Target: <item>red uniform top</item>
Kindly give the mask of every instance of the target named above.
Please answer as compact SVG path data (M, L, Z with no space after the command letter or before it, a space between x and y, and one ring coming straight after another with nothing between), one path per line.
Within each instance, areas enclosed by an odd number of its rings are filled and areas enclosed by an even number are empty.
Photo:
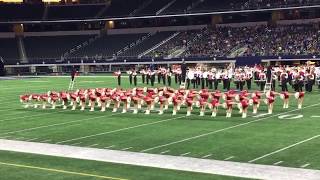
M283 93L284 99L288 99L289 97L289 93L287 92L283 92L281 93L282 95Z
M215 99L212 99L211 103L212 107L217 107L219 104L219 100L214 98Z
M75 101L77 97L77 94L75 93L70 93L70 98Z
M271 96L267 98L267 100L268 104L272 104L275 100L274 96Z
M37 94L33 94L32 97L33 100L38 100L40 96Z
M304 96L305 93L304 92L299 92L299 98L305 97Z
M205 92L201 92L200 95L201 98L205 100L207 100L209 98L209 94L206 90Z
M167 99L163 96L159 96L159 100L160 104L163 104L166 100Z
M206 105L207 101L207 99L203 98L202 98L199 100L200 104L201 107L205 105Z
M186 101L187 106L190 107L192 106L193 102L193 98L187 98Z
M231 100L226 100L226 104L227 108L232 108L233 104L233 101Z
M108 99L111 99L105 95L101 95L100 97L100 101L103 102L104 102Z
M48 99L48 95L46 94L42 94L41 96L40 94L40 99L44 101L47 101Z
M89 98L91 101L96 101L97 97L96 95L92 94L91 95L90 93Z
M66 92L61 92L60 95L61 99L65 101L66 100L68 99L68 96Z
M30 96L31 95L21 95L20 98L22 101L28 101Z
M213 98L219 100L221 96L221 93L216 91L217 92L215 92L212 94Z
M176 94L174 97L173 95L172 101L173 99L173 104L176 105L180 102L180 100L178 96Z
M79 95L80 101L85 102L86 100L86 98L84 94L81 94Z
M242 108L247 108L249 105L249 101L247 99L243 99L240 103L241 103Z
M144 99L144 100L148 105L152 103L151 102L153 101L153 98L149 96L145 96Z
M255 97L252 97L253 104L259 104L260 98L259 99L256 95Z

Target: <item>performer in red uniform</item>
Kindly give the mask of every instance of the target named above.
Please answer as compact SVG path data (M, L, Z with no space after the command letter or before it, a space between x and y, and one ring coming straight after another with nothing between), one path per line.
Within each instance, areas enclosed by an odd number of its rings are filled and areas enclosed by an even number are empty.
M69 93L64 92L60 92L60 98L62 101L63 109L67 109L68 99L69 99L68 94Z
M283 101L283 108L285 109L289 108L289 96L290 96L289 92L285 91L281 93L280 96L280 97Z
M89 96L90 106L90 111L94 111L94 108L96 103L97 97L94 92L90 92Z
M217 116L217 115L219 103L219 100L215 98L213 98L210 103L209 106L209 107L212 111L212 115L210 116L215 117Z
M268 106L268 114L272 114L273 110L273 104L275 100L275 96L267 96L267 99L265 99L265 102Z
M20 102L25 104L24 108L28 108L29 106L29 101L30 101L32 96L27 94L25 95L21 95L20 98Z
M305 93L301 91L302 92L297 92L295 93L295 97L298 101L298 109L302 109L303 99L304 101L304 95Z
M77 97L78 99L77 93L69 93L70 98L71 100L72 110L75 110L77 105Z
M246 98L240 101L240 105L242 110L242 118L246 118L247 116L247 112L249 105L249 100Z
M226 100L224 105L226 109L226 117L229 118L232 116L232 110L234 102L231 100Z
M46 109L47 104L48 100L48 95L47 94L44 94L40 95L40 101L42 101L42 109Z

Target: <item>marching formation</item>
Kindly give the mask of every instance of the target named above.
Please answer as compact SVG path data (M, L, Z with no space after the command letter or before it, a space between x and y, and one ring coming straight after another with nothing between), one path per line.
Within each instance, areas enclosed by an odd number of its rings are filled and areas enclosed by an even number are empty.
M289 102L290 96L294 96L297 100L298 109L301 109L304 97L304 92L290 93L286 91L279 93L272 91L267 91L265 94L260 91L250 92L246 90L240 91L231 90L224 92L218 90L214 91L210 91L207 89L203 89L198 91L194 90L188 90L184 88L174 89L169 87L151 88L143 87L145 88L135 88L126 90L119 88L113 88L79 89L73 92L58 92L50 91L44 94L28 94L20 96L20 100L25 106L25 108L32 107L45 109L50 106L54 110L58 104L62 105L63 109L67 109L70 105L71 110L81 109L79 110L84 111L87 105L93 112L97 107L103 112L108 109L112 109L112 112L116 112L120 109L122 109L122 113L126 113L132 110L134 115L141 111L148 115L157 108L158 114L162 114L172 108L172 115L176 115L183 105L187 110L187 116L191 115L194 108L199 108L200 116L204 116L206 111L209 110L212 117L216 117L220 109L224 109L227 118L231 117L233 109L238 109L242 116L242 118L246 118L250 106L252 106L252 113L256 114L262 104L266 104L268 108L268 113L272 114L274 103L278 97L283 100L283 109L289 108Z
M316 83L320 89L320 69L312 65L288 66L270 67L265 67L261 65L256 65L252 67L245 66L241 67L237 67L229 66L225 68L220 68L203 66L189 67L184 77L180 66L176 65L171 68L158 67L158 69L145 68L140 71L142 85L143 84L154 86L155 82L164 86L171 86L172 81L176 84L181 84L186 81L186 89L197 88L204 89L206 88L214 90L221 89L220 86L225 90L230 90L233 82L237 90L241 91L245 89L251 90L253 82L263 91L265 87L266 83L271 83L272 90L275 91L276 86L280 86L283 91L288 91L288 86L291 86L296 92L300 92L304 90L310 93ZM134 70L126 71L129 76L129 83L137 88L138 71ZM121 72L119 71L114 73L117 78L118 76L118 85L121 86Z

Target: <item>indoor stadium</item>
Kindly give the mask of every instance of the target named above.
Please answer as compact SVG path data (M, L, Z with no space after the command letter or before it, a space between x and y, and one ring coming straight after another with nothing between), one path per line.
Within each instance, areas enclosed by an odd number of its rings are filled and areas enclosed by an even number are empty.
M97 180L101 179L116 180L202 180L257 179L280 180L320 180L320 4L319 0L125 0L0 0L0 180Z

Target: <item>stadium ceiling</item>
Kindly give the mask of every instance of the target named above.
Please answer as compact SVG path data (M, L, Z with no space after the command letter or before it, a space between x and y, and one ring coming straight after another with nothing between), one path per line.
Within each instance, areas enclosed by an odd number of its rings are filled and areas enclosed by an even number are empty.
M207 12L199 13L188 13L178 14L158 15L142 16L122 17L99 18L80 19L76 19L54 20L41 20L21 21L1 21L0 24L27 24L48 23L58 23L79 22L86 22L107 21L127 20L144 19L160 18L179 17L197 16L210 15L228 14L243 13L264 12L270 11L289 10L301 9L320 8L320 5L312 5L310 6L298 6L292 7L272 8L257 9L251 10L244 10L224 11Z

